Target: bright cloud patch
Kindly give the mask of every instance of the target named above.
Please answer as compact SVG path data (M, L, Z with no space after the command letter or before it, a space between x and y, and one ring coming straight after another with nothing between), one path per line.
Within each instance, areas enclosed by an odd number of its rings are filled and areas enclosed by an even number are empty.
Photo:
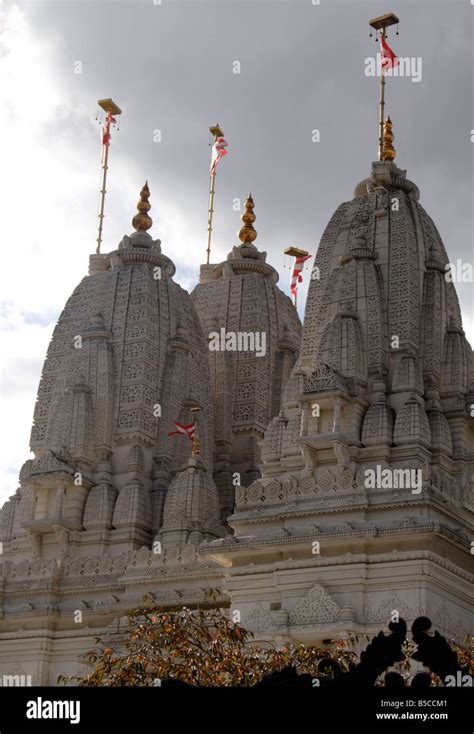
M0 462L0 505L16 488L19 468L29 455L28 448L35 399L43 361L54 324L69 295L87 272L89 255L95 251L100 173L100 127L93 117L97 91L88 89L72 69L65 69L59 50L51 41L43 41L33 34L27 15L14 6L7 8L0 5L0 77L2 81L0 100L0 138L3 143L1 169L9 174L0 178L0 199L2 203L2 267L0 271L0 336L2 343L0 398L3 420L2 456ZM120 148L120 132L112 140L110 182L108 186L103 251L114 250L124 233L129 233L139 190L150 171L137 171L134 163ZM163 194L151 187L154 224L151 234L163 240L163 250L174 259L180 279L180 258L185 265L182 286L189 288L195 284L202 252L195 247L195 229ZM189 269L194 264L195 276L191 277Z

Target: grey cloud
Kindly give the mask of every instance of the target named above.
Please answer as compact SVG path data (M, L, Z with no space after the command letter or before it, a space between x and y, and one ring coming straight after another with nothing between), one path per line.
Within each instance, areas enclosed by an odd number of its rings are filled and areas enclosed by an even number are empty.
M369 36L368 19L384 10L378 3L324 1L318 6L309 2L166 2L100 2L37 2L27 5L36 33L52 40L59 50L58 72L68 104L89 105L92 113L97 97L114 96L124 109L119 143L112 154L127 157L151 184L156 236L160 236L160 203L156 192L163 189L196 233L193 242L205 259L209 164L208 125L218 120L230 143L230 153L220 166L217 183L214 243L220 254L235 245L240 216L232 210L233 197L244 198L251 189L256 201L258 243L276 265L282 262L282 249L292 243L314 251L327 221L340 202L351 198L355 184L367 175L377 147L378 80L364 76L364 59L379 48ZM394 122L397 162L420 187L422 204L434 216L451 258L472 259L472 180L470 131L472 123L471 5L436 1L428 6L420 2L393 2L390 7L401 17L400 36L390 35L389 42L399 55L423 57L423 79L418 85L403 77L387 80L387 109ZM124 216L109 199L107 216ZM463 309L472 309L466 289L461 289ZM83 75L73 75L74 60L83 62ZM311 143L311 131L318 127L322 142ZM162 143L153 143L153 130L162 130ZM241 74L232 74L232 61L241 62ZM180 273L180 253L174 251L173 255ZM130 219L128 211L121 228L126 229Z

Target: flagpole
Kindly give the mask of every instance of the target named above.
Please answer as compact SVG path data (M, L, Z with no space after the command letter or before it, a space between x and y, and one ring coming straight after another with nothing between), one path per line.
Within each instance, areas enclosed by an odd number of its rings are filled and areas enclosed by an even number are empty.
M210 261L211 238L212 228L213 209L215 190L215 180L216 172L215 168L210 178L211 184L210 189L210 193L208 219L208 228L207 251L207 259L206 261L208 265Z
M105 152L102 158L102 170L100 196L99 224L98 232L96 253L99 254L102 240L102 235L104 212L106 188L106 182L108 166L108 156L109 146L105 144Z
M107 142L102 144L103 151L102 160L101 186L100 193L99 224L97 242L96 253L100 255L100 248L102 240L102 234L104 214L108 162L109 142L108 140ZM110 99L98 100L99 105L106 113L106 115L117 115L121 114L121 109ZM106 118L107 133L109 133L110 123Z
M383 138L384 117L385 97L385 76L381 63L381 72L380 93L379 116L379 138L378 157L379 162L382 160ZM385 26L382 30L382 36L385 40Z
M383 147L384 113L385 103L385 76L383 68L383 60L381 57L381 71L380 90L379 113L379 135L378 156L378 160L382 161ZM388 13L369 21L369 25L375 29L377 38L377 31L381 31L381 36L385 41L386 35L386 28L392 25L399 23L399 18L393 13Z
M206 263L209 264L210 262L211 238L212 232L212 224L214 208L213 207L214 203L215 187L216 166L215 165L213 171L210 177L210 192L208 216L208 228L207 251L207 258ZM214 145L216 142L218 137L223 137L224 134L217 124L209 128L210 132L214 135Z

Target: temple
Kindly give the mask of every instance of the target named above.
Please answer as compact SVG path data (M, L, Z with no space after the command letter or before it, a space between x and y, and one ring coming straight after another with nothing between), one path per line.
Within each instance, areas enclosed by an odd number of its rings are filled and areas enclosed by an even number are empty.
M434 223L422 207L418 188L395 163L392 122L386 119L383 156L355 188L354 197L336 208L319 242L302 327L290 298L277 287L278 273L256 244L254 200L248 197L238 240L223 263L202 265L199 283L190 295L174 281L175 265L152 236L148 185L143 186L131 233L111 253L90 255L90 270L68 300L54 331L39 384L30 444L35 456L21 467L18 488L1 510L0 672L31 675L35 684L55 684L58 674L79 674L88 670L83 657L97 637L114 642L124 632L126 611L140 604L146 593L164 608L205 606L240 612L241 623L263 641L316 643L324 639L377 632L396 610L408 622L427 614L442 634L462 643L472 617L472 555L474 496L474 361L464 334L455 286L445 275L449 258ZM259 336L266 349L210 350L211 334L221 332ZM194 440L172 433L177 422L197 428Z

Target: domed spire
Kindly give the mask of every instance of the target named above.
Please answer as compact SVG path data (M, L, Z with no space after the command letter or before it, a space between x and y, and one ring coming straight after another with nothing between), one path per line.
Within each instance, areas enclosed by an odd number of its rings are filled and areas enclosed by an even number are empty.
M245 212L241 215L241 219L244 223L238 234L241 244L247 246L252 245L257 236L257 233L253 226L256 218L255 214L253 212L254 206L254 202L250 193L245 203Z
M148 200L150 195L150 193L147 180L140 193L140 200L137 204L138 213L133 218L132 225L136 231L145 231L151 228L153 222L151 218L148 214L151 206Z
M382 153L381 160L388 161L393 161L396 157L396 152L393 146L394 134L392 130L393 125L389 115L384 123L383 130Z

